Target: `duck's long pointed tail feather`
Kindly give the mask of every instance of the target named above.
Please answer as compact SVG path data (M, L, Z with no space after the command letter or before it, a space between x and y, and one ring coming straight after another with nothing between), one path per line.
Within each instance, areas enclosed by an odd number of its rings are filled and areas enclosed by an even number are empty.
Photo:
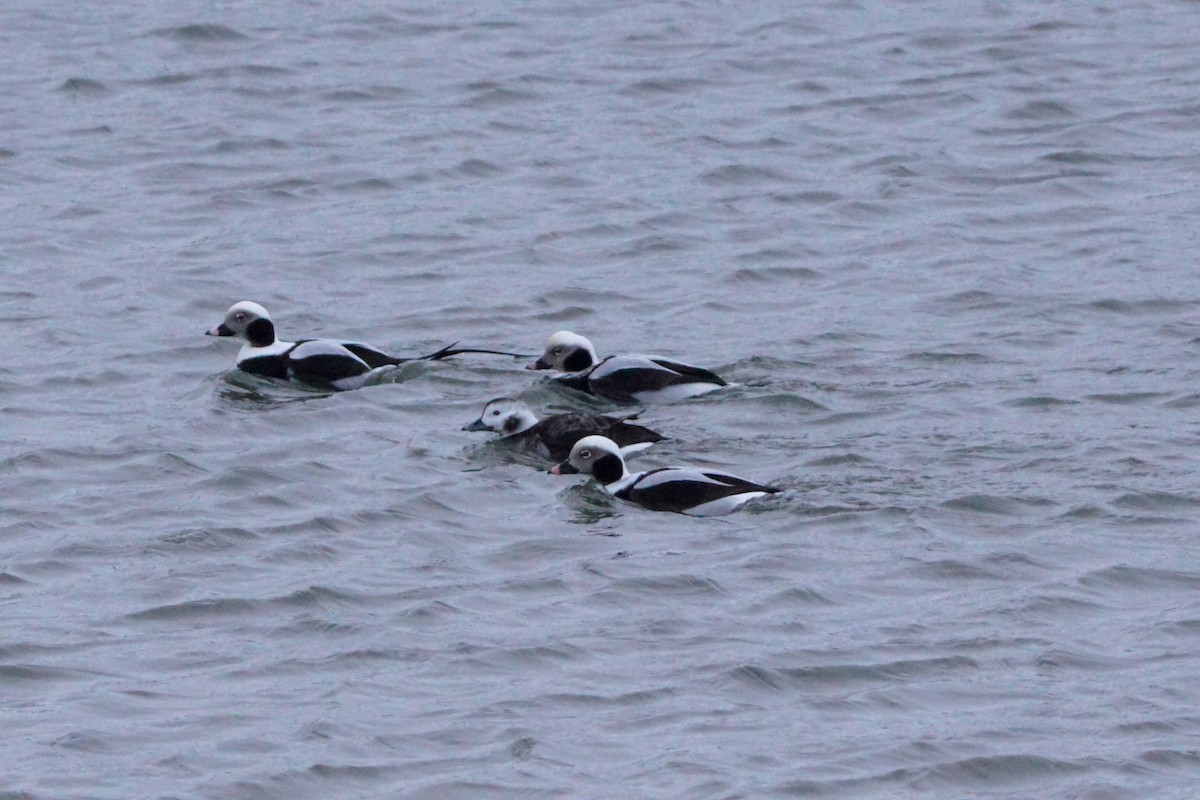
M488 354L508 356L519 359L528 358L533 357L529 355L488 349L466 348L457 348L458 341L442 348L434 353L418 357L411 360L440 360L457 355L464 354Z

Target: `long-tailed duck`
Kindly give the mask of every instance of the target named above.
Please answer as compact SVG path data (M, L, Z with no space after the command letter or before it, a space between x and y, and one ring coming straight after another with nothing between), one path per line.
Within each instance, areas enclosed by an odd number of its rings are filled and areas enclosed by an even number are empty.
M698 516L727 515L749 500L782 491L778 488L753 482L722 472L685 467L667 467L629 474L617 444L604 436L586 436L574 445L567 460L551 468L553 474L587 473L591 475L612 495L652 510L670 511Z
M274 325L267 310L261 304L241 300L229 309L222 323L207 331L206 335L238 337L246 341L238 353L237 365L242 371L259 376L293 381L327 389L346 390L360 388L376 375L411 360L436 360L463 353L515 354L488 350L456 349L451 345L431 354L414 358L404 358L393 356L365 343L330 339L307 339L291 342L277 339Z
M618 418L607 416L572 413L556 414L539 419L526 404L516 399L502 397L488 401L479 419L462 427L467 431L493 431L519 447L557 461L566 459L575 443L583 437L600 434L615 442L623 456L640 451L665 437L648 428L629 422L633 417Z
M621 403L656 402L673 402L706 393L727 385L726 381L711 371L657 356L641 355L610 356L600 360L588 338L566 331L558 331L549 338L542 357L525 368L532 370L555 370L567 373L554 379L560 384Z

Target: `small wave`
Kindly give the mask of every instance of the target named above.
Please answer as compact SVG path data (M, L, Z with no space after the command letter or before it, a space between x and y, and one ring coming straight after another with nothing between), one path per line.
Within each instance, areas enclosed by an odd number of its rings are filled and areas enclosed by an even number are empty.
M154 35L163 38L168 38L183 42L225 42L246 39L246 36L231 28L220 24L212 24L194 23L185 25L158 29L152 31Z
M183 84L196 80L199 76L193 73L188 73L179 72L175 73L166 73L138 81L134 81L135 84L147 86L171 86Z
M337 103L352 103L394 99L408 94L408 90L400 86L375 84L362 88L344 88L332 90L322 94L321 99Z
M1003 405L1014 408L1030 408L1047 409L1061 406L1072 405L1076 405L1079 401L1063 399L1051 396L1043 395L1035 395L1004 401Z
M1058 122L1075 118L1077 113L1067 104L1050 100L1034 100L1022 104L1010 110L1004 115L1008 118L1016 120L1049 121Z
M1010 303L991 292L980 290L966 290L938 298L938 304L942 306L948 306L965 310L977 310L1009 307Z
M52 743L54 747L62 749L87 753L103 753L118 752L121 748L109 733L104 733L93 731L85 732L72 732L56 739ZM0 792L0 800L9 800L9 795Z
M464 107L477 110L484 110L496 108L503 108L530 103L541 99L540 95L534 92L497 87L493 87L477 93L460 104Z
M966 656L952 656L937 658L904 660L875 664L846 664L823 666L780 668L767 668L752 664L741 665L728 673L733 681L774 690L795 689L815 690L821 688L850 691L853 684L907 681L920 677L941 675L966 669L976 670L980 667L975 660Z
M778 183L791 181L787 176L771 168L744 164L730 164L706 172L701 175L701 180L711 185L724 186L755 186L767 183Z
M971 494L947 501L942 504L943 508L989 514L1011 516L1024 515L1034 508L1052 505L1051 501L1041 498L1025 498L979 494Z
M206 482L213 489L235 489L260 492L267 488L288 485L289 481L264 468L258 467L236 465L223 470L209 478ZM273 499L264 496L259 499L268 500Z
M829 411L827 407L816 401L795 393L775 393L766 395L753 396L753 401L775 409L794 411L811 412ZM706 402L724 402L726 398L710 397ZM698 401L704 402L705 398L698 398Z
M595 313L594 309L609 306L619 307L635 299L633 296L610 290L594 290L579 288L569 288L565 289L555 289L537 296L534 300L536 304L555 307L554 311L546 312L534 318L543 319L550 315L571 312L572 316L581 311L590 315ZM598 342L594 342L602 349Z
M269 634L272 637L290 639L301 637L339 635L345 636L361 632L361 628L355 625L307 616L272 629ZM260 675L270 673L273 668L239 671L242 675ZM350 654L338 654L329 660L342 660Z
M400 614L398 620L406 624L410 624L424 626L458 616L463 613L460 609L446 602L440 601L431 601L406 610Z
M619 595L629 599L658 595L675 597L696 596L718 596L727 594L726 590L716 581L710 578L687 574L681 575L654 577L628 578L615 581L597 594L607 596Z
M397 184L385 178L375 177L361 179L344 183L339 183L333 187L335 191L354 194L361 193L391 192L398 188Z
M476 178L492 177L503 173L504 169L498 165L482 159L474 158L469 158L459 163L453 170L455 174Z
M874 464L873 460L865 456L853 453L841 453L820 457L806 462L805 466L816 467L824 467L850 465L857 466L862 466Z
M312 776L327 781L332 781L340 787L345 780L368 781L374 784L380 779L390 774L395 770L395 766L350 765L317 763L308 768L308 773Z
M209 148L210 152L217 154L228 154L259 151L265 150L272 151L288 150L292 147L282 140L274 137L242 137L234 139L222 139Z
M736 270L728 279L735 283L789 283L796 280L813 280L823 277L822 273L805 267L793 266L772 266L768 267L744 268ZM739 260L746 261L771 260L794 260L795 256L777 251L767 253L760 251L753 254L739 256Z
M5 664L0 666L0 679L6 683L15 682L77 681L82 678L90 678L96 675L84 670L69 669L39 665Z
M1040 159L1057 163L1080 164L1096 163L1109 164L1113 162L1112 158L1093 152L1081 150L1056 151L1042 156Z
M1079 763L1029 754L986 756L967 758L941 764L923 771L914 782L917 786L930 781L956 788L970 786L976 788L1018 785L1044 780L1048 777L1085 771L1088 767Z
M792 587L773 594L754 603L751 608L757 612L777 608L793 608L798 605L807 606L833 606L835 602L813 589L798 587ZM778 564L776 568L785 568L789 565ZM743 562L742 567L746 566Z
M1189 301L1165 297L1150 297L1139 299L1103 298L1089 302L1079 307L1100 311L1132 316L1137 315L1143 315L1156 316L1172 312L1187 313L1192 305Z
M267 563L331 563L338 558L340 551L333 545L323 542L297 542L273 551L263 559Z
M108 91L108 87L103 83L97 80L78 77L73 77L67 79L58 87L59 91L78 94L101 94Z
M1113 505L1123 508L1146 511L1167 512L1185 510L1200 507L1200 498L1191 496L1167 492L1139 492L1137 493L1127 493L1120 496L1113 501Z
M1164 392L1129 392L1127 393L1108 393L1087 395L1086 399L1102 403L1116 405L1140 405L1155 401L1167 396Z
M160 621L175 621L199 618L216 618L231 617L252 614L264 607L261 601L232 598L210 598L158 606L127 614L127 618L133 620Z
M378 599L375 595L346 591L319 585L314 585L274 599L272 602L281 606L305 608L312 607L326 608L333 607L356 607L370 604Z
M162 554L178 552L217 552L237 547L247 541L258 538L256 534L241 528L219 528L215 529L188 529L164 535L156 542L146 548L146 552Z
M1003 576L993 571L956 559L945 559L936 561L922 563L910 570L920 577L936 581L955 580L1001 580Z
M835 412L828 415L811 420L808 424L829 425L837 425L857 421L870 419L887 414L885 410L877 411L853 411Z
M1072 618L1086 614L1094 614L1104 609L1099 603L1060 593L1054 594L1043 593L1032 598L1023 604L1022 611L1041 617L1059 619Z
M1068 519L1099 519L1109 515L1109 513L1099 506L1087 504L1076 506L1071 508L1061 514L1059 518Z
M1159 590L1170 585L1189 590L1200 590L1200 573L1153 568L1136 567L1128 565L1116 565L1089 572L1078 580L1081 585L1087 587L1114 587Z
M1163 403L1163 408L1182 409L1190 409L1200 407L1200 393L1185 396Z
M844 195L831 191L811 190L798 192L777 192L767 195L771 201L785 205L828 205L844 201Z
M937 364L954 363L988 363L993 360L985 354L973 352L936 351L920 351L922 352L911 353L905 356L906 360L925 362Z
M1189 769L1194 770L1200 766L1200 752L1194 749L1188 750L1180 750L1159 748L1145 751L1137 757L1139 761L1143 761L1156 767L1166 767L1174 769Z
M619 91L622 95L637 96L686 93L710 85L709 81L701 79L687 78L650 78L634 82Z
M635 238L630 244L617 250L614 255L624 258L630 258L646 255L656 255L669 254L696 249L696 244L700 242L699 238L680 235L671 236L659 234Z

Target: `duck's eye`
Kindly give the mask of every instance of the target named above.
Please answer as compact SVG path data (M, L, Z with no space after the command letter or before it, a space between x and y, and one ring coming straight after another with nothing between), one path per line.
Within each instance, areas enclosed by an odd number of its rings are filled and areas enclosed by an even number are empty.
M584 450L580 451L580 457L584 459L591 459L591 454L590 450Z
M245 320L245 314L243 313L238 313L235 317L236 321L241 322Z
M492 416L498 416L500 413L500 411L498 410L493 410L491 413Z
M552 354L557 355L561 354L563 352L563 348L561 347L557 347L552 350Z

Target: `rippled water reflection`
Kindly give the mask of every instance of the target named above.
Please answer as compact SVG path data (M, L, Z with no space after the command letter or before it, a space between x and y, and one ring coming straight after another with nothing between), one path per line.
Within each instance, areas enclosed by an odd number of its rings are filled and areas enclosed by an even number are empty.
M0 170L3 187L0 400L8 433L0 442L0 678L4 688L0 794L16 797L940 797L1189 798L1196 787L1200 568L1196 547L1198 362L1196 8L1184 2L1132 8L1070 4L753 7L557 3L526 7L16 6L7 14ZM233 371L236 348L202 335L236 299L264 302L285 336L351 336L414 355L454 342L533 353L560 327L586 333L602 353L651 350L716 369L738 387L642 415L671 439L638 456L640 464L699 463L778 484L788 491L722 520L643 512L461 429L491 396L518 395L537 410L607 408L560 392L504 357L410 364L364 390L333 395L261 381Z

